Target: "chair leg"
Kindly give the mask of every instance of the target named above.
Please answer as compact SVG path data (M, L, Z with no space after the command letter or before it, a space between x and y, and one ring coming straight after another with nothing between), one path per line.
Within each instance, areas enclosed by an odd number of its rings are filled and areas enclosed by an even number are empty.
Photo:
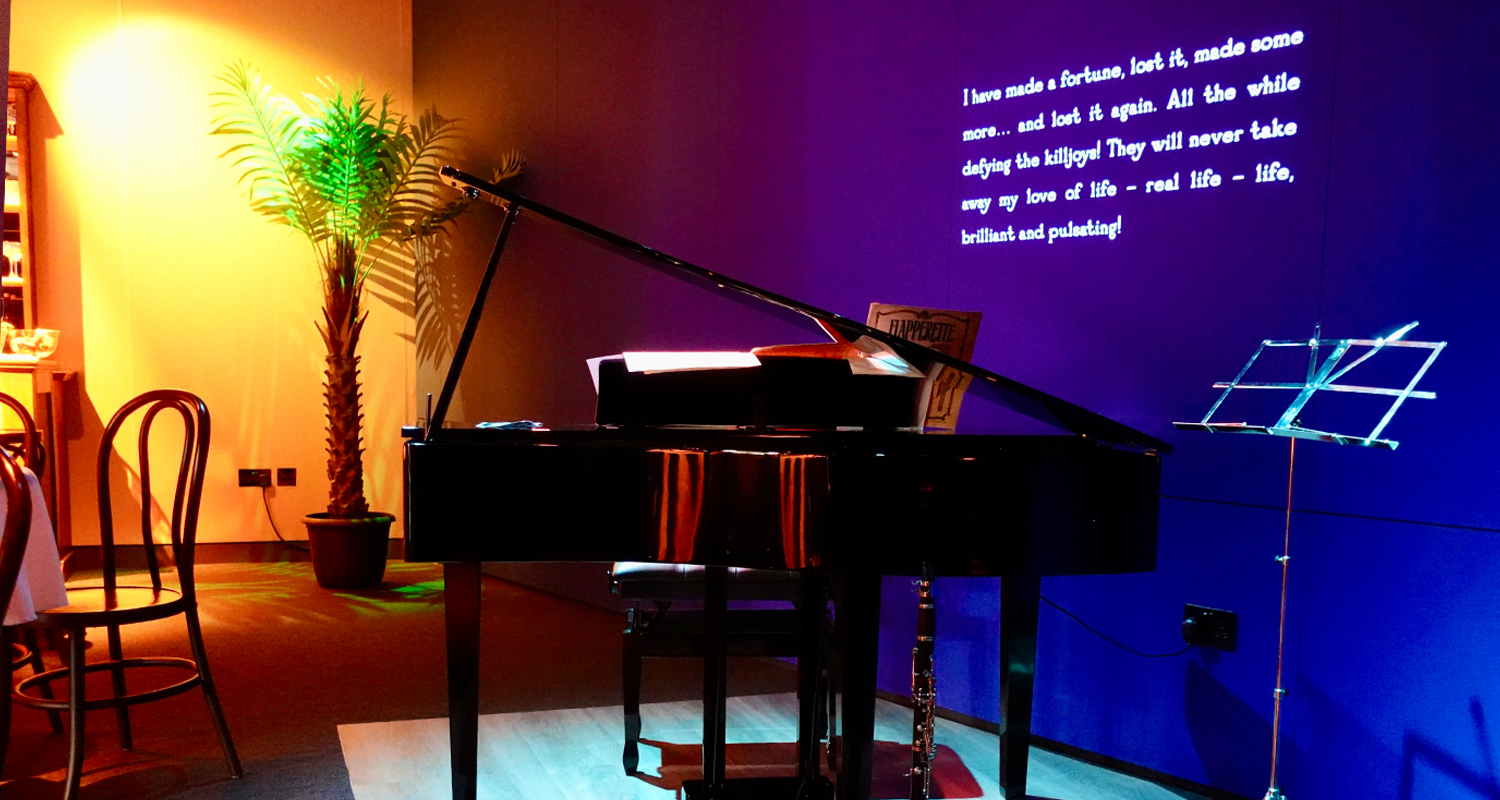
M118 698L126 697L125 668L119 663L123 658L119 626L107 626L107 633L109 656L114 666L110 669L113 697ZM132 751L133 743L128 707L122 705L116 708L116 714L121 748L125 751Z
M0 626L0 661L4 662L0 669L0 673L4 678L4 682L0 686L4 696L0 700L0 775L2 775L9 738L11 710L11 700L10 689L13 676L13 665L11 647L11 628Z
M65 788L64 800L76 800L80 786L85 744L85 637L83 628L70 629L67 634L69 699L69 727L70 731L69 758Z
M46 670L41 654L40 642L35 629L27 627L19 629L23 645L31 652L31 658L26 662L34 674L39 674ZM50 710L46 712L53 735L61 735L64 731L60 711ZM42 697L49 700L55 699L50 683L41 683L37 688Z
M187 622L190 642L201 680L201 686L227 762L229 766L231 778L240 778L244 773L235 748L213 683L195 604L189 607L185 615Z
M638 744L642 727L640 703L642 660L638 633L632 631L624 634L622 651L623 655L622 669L625 737L622 761L626 775L633 775L638 772L639 758Z

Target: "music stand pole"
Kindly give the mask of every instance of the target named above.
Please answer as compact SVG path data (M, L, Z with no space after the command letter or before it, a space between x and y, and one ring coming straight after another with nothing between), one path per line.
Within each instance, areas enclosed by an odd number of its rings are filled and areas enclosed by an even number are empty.
M1284 800L1278 781L1280 726L1282 701L1288 691L1282 686L1284 657L1288 587L1288 574L1290 555L1290 527L1292 512L1293 482L1297 438L1291 436L1290 440L1283 554L1275 559L1281 566L1281 584L1277 658L1276 663L1276 683L1274 695L1271 765L1269 788L1263 800Z

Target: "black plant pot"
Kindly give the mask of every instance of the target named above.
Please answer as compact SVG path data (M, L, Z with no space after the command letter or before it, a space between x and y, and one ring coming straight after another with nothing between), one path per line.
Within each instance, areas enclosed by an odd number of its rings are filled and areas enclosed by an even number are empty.
M367 589L380 587L383 578L389 545L389 532L394 516L376 513L366 517L347 519L330 519L325 512L307 515L303 520L308 530L312 561L317 582L322 587L332 589Z

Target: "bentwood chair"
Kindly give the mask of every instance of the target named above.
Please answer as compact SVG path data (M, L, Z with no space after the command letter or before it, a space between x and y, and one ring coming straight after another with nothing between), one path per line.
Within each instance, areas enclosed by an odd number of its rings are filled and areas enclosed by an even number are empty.
M6 501L6 513L0 539L0 622L2 622L16 586L30 531L32 510L30 492L21 469L7 451L0 449L0 478ZM3 768L9 740L11 705L10 685L15 664L10 657L0 659L0 668L4 675L4 697L0 699L0 768ZM12 628L0 624L0 653L10 649Z
M33 418L25 406L17 398L0 392L0 405L11 411L20 422L19 440L11 433L8 440L0 441L0 448L38 477L44 472L46 454ZM19 627L7 646L0 646L0 657L9 656L12 677L16 668L29 665L34 675L43 672L45 668L37 635L35 629L28 627ZM61 734L63 730L60 712L48 710L47 714L53 734ZM50 687L39 687L47 699L52 699ZM0 612L5 607L0 603Z
M34 625L64 632L67 644L66 666L18 681L14 698L24 706L69 712L70 745L65 800L77 797L85 743L85 711L115 709L122 749L132 749L129 707L202 688L232 778L243 773L212 680L198 616L193 571L199 507L210 438L210 414L201 399L183 390L151 390L126 403L110 420L101 439L98 464L102 579L67 587L67 606L39 613ZM146 575L120 575L117 570L110 473L115 439L128 420L137 419L136 466L139 485L141 541L146 562ZM171 555L176 567L176 588L164 584L152 534L153 480L151 453L153 440L175 442L171 429L160 437L155 426L161 415L180 418L182 446L169 506L163 505L169 526ZM179 616L183 616L193 657L123 657L120 626ZM162 669L190 673L181 681L162 687L129 693L125 676L132 671ZM85 632L93 627L106 629L108 659L89 663L85 657ZM112 681L108 697L86 697L84 674L107 671ZM27 691L66 677L69 693L66 701L50 700Z
M2 443L4 447L25 467L39 477L45 469L45 451L42 446L40 433L29 411L18 399L8 394L0 393L0 403L14 414L21 421L20 442L14 440Z

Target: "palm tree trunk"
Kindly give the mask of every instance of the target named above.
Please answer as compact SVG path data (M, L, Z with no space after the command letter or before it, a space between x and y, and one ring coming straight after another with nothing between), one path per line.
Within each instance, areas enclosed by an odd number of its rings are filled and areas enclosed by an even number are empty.
M359 252L349 241L335 241L329 262L325 264L324 322L319 327L327 346L325 396L328 427L328 476L330 483L328 515L333 518L359 517L369 512L363 491L361 431L362 418L357 347L365 316L360 307L362 287L358 272Z

